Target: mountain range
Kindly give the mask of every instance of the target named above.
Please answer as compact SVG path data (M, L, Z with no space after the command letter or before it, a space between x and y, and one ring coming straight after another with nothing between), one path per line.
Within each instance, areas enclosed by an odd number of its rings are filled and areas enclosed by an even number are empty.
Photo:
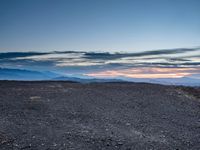
M127 78L123 77L113 78L91 78L85 77L87 78L68 76L64 76L58 73L56 73L48 71L36 71L21 69L1 68L0 69L0 80L10 80L29 81L37 81L44 80L63 81L69 81L85 83L98 82L141 82L152 83L170 85L175 85L194 86L200 86L200 79L190 78L191 77L173 78L157 78L153 79L147 78Z

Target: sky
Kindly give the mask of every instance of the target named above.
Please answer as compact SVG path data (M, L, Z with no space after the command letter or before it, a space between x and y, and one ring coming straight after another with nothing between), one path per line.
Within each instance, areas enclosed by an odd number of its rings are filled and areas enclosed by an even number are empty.
M118 79L125 78L129 80L131 78L149 78L153 79L162 78L182 78L186 77L192 79L199 79L199 85L200 83L200 48L187 48L159 50L141 52L129 53L113 53L103 52L105 53L79 51L53 52L36 52L4 53L0 53L0 72L2 68L7 68L24 70L30 70L44 72L52 72L65 76L86 78L90 77L95 78L114 78ZM0 76L1 78L1 71Z
M195 82L200 79L200 0L0 0L0 75L3 74L4 69L21 69L45 72L52 72L64 76L102 78L124 78L128 79L143 78L155 79L174 78L189 78Z
M148 50L184 48L192 48L200 46L200 0L0 0L0 52L27 51L69 51L122 52L127 52L131 53L136 52L140 52Z

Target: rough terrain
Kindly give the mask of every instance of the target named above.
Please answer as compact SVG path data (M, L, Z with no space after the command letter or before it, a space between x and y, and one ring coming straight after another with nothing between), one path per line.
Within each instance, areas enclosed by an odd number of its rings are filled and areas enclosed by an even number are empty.
M182 150L187 149L196 150L200 150L200 88L195 88L179 87L140 83L93 83L87 84L64 82L24 82L0 81L0 150L119 150L143 150L147 149L164 150Z

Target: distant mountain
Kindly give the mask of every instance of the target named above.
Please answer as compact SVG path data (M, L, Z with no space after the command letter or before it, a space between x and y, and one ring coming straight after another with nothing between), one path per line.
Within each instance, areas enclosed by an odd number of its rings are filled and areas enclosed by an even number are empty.
M180 78L169 78L157 79L153 80L157 83L162 84L179 85L192 86L200 86L200 79L198 79L187 77L184 77Z
M132 82L140 82L153 83L157 84L172 85L177 85L192 86L200 86L200 79L190 78L190 77L174 78L157 78L153 79L147 78L127 78L121 77L122 80Z
M18 69L12 69L4 68L0 68L0 80L49 80L58 76L58 75L51 72L44 72L34 71Z
M101 78L90 78L67 76L62 76L59 74L53 72L47 71L42 71L44 72L38 71L32 71L28 70L16 69L0 68L0 80L25 80L23 81L30 80L34 81L37 80L44 80L63 81L70 81L83 83L102 82L140 82L151 83L169 85L175 85L194 86L200 86L200 79L190 78L191 77L173 78L158 78L154 79L144 78L132 78L120 77L111 79Z
M51 80L62 81L71 81L83 83L87 83L98 82L125 82L125 81L118 79L99 79L95 78L89 79L82 78L72 77L60 76L62 77L58 77Z
M62 76L56 73L55 73L48 71L41 72L39 71L33 71L21 69L14 69L4 68L0 68L0 80L26 80L46 80L63 81L71 81L84 83L97 82L120 82L123 80L117 79L94 79L96 78L90 79L80 78L74 77Z

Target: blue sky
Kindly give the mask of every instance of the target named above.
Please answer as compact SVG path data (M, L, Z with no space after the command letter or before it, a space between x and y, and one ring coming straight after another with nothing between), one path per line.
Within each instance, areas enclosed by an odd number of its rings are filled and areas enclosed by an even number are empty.
M138 52L146 50L163 49L195 47L200 45L200 1L198 0L0 0L0 51L8 52L9 51L59 51L63 50L78 51L106 51L110 52L114 51L131 52Z

